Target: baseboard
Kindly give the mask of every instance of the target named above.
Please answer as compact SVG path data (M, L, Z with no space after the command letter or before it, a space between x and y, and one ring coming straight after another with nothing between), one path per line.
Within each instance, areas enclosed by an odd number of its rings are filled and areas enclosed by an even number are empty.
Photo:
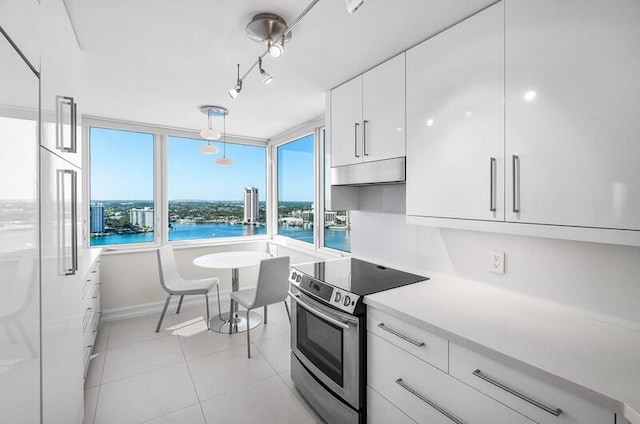
M118 308L102 311L101 322L109 322L155 314L161 312L165 301L161 301ZM201 295L189 295L184 298L182 308L200 305L204 308L205 297ZM220 301L223 305L230 300L230 291L220 291ZM179 301L179 296L173 296L168 309L176 309ZM212 293L209 297L210 307L217 310L216 301L217 303L216 295ZM223 306L223 310L228 309Z

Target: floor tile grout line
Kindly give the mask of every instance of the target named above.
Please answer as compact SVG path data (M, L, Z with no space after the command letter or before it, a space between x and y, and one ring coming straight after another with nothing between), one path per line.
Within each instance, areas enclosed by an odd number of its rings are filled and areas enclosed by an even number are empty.
M192 407L200 403L198 402L180 408L162 415L147 419L147 420L140 422L140 424L144 424L158 419L166 416ZM206 423L206 418L205 421Z
M205 424L208 424L208 422L203 408L202 401L198 392L196 386L188 359L187 359L182 342L179 336L178 339L180 346L191 381L196 398L198 400L198 404ZM211 330L206 330L209 331Z

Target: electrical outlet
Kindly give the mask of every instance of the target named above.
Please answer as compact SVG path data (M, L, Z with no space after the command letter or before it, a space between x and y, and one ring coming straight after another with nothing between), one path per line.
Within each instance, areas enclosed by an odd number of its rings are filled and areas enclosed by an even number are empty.
M489 271L493 273L504 274L504 262L505 256L504 252L494 251L489 251Z

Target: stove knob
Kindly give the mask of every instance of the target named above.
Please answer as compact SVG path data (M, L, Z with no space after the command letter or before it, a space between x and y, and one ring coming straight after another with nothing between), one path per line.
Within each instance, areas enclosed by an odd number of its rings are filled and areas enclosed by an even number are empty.
M344 298L344 303L343 301L344 306L349 306L351 304L351 300L349 296L347 294Z
M298 274L296 280L296 282L300 283L302 279L302 275L300 274Z
M337 292L335 293L334 302L339 303L341 300L342 296L340 292Z
M296 279L297 273L294 271L291 275L291 278L294 282Z

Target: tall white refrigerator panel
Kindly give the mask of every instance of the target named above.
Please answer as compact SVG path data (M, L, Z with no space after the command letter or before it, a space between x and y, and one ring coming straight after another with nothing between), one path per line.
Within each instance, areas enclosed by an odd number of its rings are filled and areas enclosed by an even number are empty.
M23 58L9 41L10 35L0 26L0 116L0 423L28 424L40 422L40 356L39 250L38 177L39 77L30 64Z
M41 174L41 277L42 350L42 410L44 423L81 423L83 410L83 355L82 336L83 326L88 326L88 317L84 317L80 302L81 298L80 256L82 251L80 244L82 227L81 222L80 188L81 176L79 168L41 146L40 150Z

